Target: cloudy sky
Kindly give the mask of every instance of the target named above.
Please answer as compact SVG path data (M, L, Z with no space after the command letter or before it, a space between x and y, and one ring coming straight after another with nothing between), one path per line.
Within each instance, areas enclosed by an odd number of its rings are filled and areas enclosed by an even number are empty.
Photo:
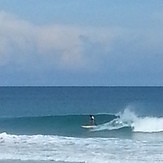
M0 0L0 85L3 86L151 86L162 86L163 84L163 0L34 0Z

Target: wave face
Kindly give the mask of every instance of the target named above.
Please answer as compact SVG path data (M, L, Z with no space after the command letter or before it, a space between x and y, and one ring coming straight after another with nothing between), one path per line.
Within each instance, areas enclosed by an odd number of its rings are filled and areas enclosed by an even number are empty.
M71 136L76 137L110 137L127 136L131 137L135 133L156 133L163 132L163 118L151 117L139 117L133 112L126 108L123 112L116 115L106 114L99 114L95 115L95 119L97 124L96 128L90 130L81 128L82 125L89 125L89 115L68 115L54 116L34 117L30 117L8 118L0 118L0 132L6 132L10 134L20 134L34 135L38 134L45 135Z
M0 121L0 132L6 132L12 134L25 134L32 135L36 134L49 135L53 135L72 136L89 136L88 132L82 128L80 127L83 125L88 125L89 123L89 115L63 115L59 116L53 116L33 117L29 117L9 118L1 118ZM99 124L105 124L105 123L114 119L118 116L115 115L105 114L97 114L96 116L95 114L96 122ZM91 137L91 132L90 135Z

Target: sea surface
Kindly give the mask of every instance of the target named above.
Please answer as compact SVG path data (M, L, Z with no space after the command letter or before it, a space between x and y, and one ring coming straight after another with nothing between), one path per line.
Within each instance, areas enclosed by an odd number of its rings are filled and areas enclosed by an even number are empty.
M5 163L87 163L159 163L163 162L163 87L0 87L0 162ZM89 114L94 115L97 127L92 129L85 129L80 126L85 125L89 125Z

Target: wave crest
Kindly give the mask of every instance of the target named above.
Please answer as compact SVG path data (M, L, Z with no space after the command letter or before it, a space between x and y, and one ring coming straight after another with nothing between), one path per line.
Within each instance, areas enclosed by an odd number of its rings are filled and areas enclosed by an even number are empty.
M159 117L141 117L137 116L134 112L127 108L123 112L119 114L119 118L117 118L111 121L100 125L95 129L93 129L93 131L112 130L117 130L122 129L127 127L132 129L133 132L153 133L159 132L163 132L163 117L157 118Z

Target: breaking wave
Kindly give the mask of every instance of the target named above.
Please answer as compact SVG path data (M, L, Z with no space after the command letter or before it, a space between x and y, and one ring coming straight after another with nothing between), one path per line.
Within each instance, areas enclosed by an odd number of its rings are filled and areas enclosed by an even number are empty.
M112 130L117 130L125 128L129 128L134 132L150 133L163 132L163 117L140 117L135 114L135 113L128 109L125 109L124 112L120 113L119 112L119 117L111 121L100 125L95 129L93 129L93 131Z
M56 135L61 136L84 137L109 137L109 134L114 132L117 135L128 132L129 133L135 133L139 132L144 133L154 133L163 132L163 117L142 117L138 116L133 112L129 109L125 109L125 110L117 115L109 114L95 114L95 118L97 125L97 127L91 130L87 130L80 127L83 125L89 125L89 115L68 115L54 116L32 117L7 118L0 118L0 133L7 132L5 133L20 135L34 135L38 134L43 135ZM106 133L101 133L104 131Z

